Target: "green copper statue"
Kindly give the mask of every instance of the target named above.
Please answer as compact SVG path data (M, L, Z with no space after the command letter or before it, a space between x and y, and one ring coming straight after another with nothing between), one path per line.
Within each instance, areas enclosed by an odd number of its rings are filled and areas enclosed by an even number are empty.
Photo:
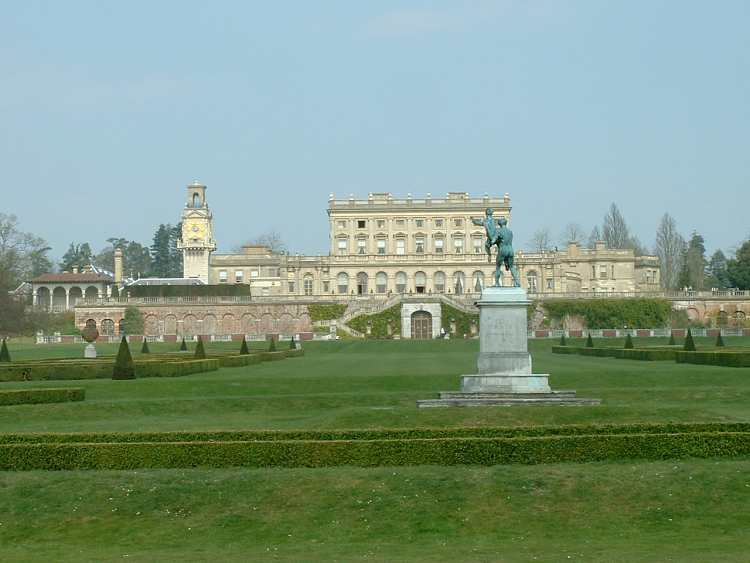
M486 215L484 219L471 219L473 224L479 226L484 226L487 238L485 243L485 247L488 257L488 261L491 262L491 252L492 246L497 246L498 251L496 260L495 279L495 287L501 287L500 281L502 274L502 265L511 272L514 287L520 287L520 280L518 272L514 265L514 254L512 245L513 237L513 233L507 226L507 219L503 217L499 220L493 219L493 208L486 208Z

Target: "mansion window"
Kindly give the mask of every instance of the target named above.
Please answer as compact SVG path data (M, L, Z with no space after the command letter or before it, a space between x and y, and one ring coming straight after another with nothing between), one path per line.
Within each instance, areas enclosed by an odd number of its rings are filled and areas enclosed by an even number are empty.
M405 249L406 243L405 239L397 239L396 242L396 254L399 255L404 255L405 253Z
M407 280L407 276L405 272L397 272L395 279L396 291L398 293L405 293L406 289Z
M403 219L396 219L395 223L397 227L402 228L406 227L405 226L405 220Z
M348 294L349 276L344 272L340 272L337 277L337 289L339 294Z
M385 228L385 225L386 221L382 219L378 219L380 220L377 220L377 226L380 230L381 229Z
M307 296L311 296L313 293L313 280L312 276L305 276L303 283L304 294Z
M386 240L384 239L378 239L377 242L377 254L380 255L385 255L386 253Z
M415 226L418 228L423 228L424 226L424 220L422 219L416 219L415 222Z
M330 282L328 281L323 281L322 283L323 289L323 293L327 294L328 293L330 292Z
M550 290L554 290L554 279L547 279L546 287Z
M445 289L446 277L444 272L439 271L434 274L434 285L436 293L444 293Z
M220 270L219 273L219 282L222 283L226 283L227 281L228 275L226 270Z
M434 243L435 253L438 254L443 254L444 250L444 239L440 238L436 239L435 239Z
M462 227L463 225L463 219L461 218L455 218L454 217L453 222L454 227Z
M291 294L295 292L295 284L293 281L289 281L291 282L288 282L288 292Z
M252 269L250 272L250 277L254 277L255 278L259 277L259 270L257 269Z
M386 293L387 289L387 274L384 272L378 272L376 275L376 291L378 294L382 294Z
M477 238L473 238L472 240L473 246L473 250L474 254L481 254L482 250L482 239Z
M357 223L357 227L358 229L362 229L366 228L366 220L358 220Z
M434 226L437 228L442 228L444 225L444 220L442 219L435 219L434 222Z
M425 241L424 237L416 237L415 242L415 252L418 254L423 254L425 250Z
M463 246L464 240L461 238L457 238L453 240L454 246L454 253L457 254L462 254L463 252Z
M336 222L339 229L345 229L347 225L347 221L345 220L340 220Z
M611 265L611 279L615 279L615 264Z
M528 290L533 293L537 292L537 273L534 271L530 271L527 275Z
M235 273L235 283L243 283L244 278L244 274L243 270L236 270Z
M348 251L348 248L347 239L339 239L338 242L338 254L341 255L346 255Z
M364 239L358 239L357 242L357 254L361 255L365 255L366 253L366 240Z
M607 274L607 268L605 264L604 266L600 266L599 278L602 279L607 279L608 275Z

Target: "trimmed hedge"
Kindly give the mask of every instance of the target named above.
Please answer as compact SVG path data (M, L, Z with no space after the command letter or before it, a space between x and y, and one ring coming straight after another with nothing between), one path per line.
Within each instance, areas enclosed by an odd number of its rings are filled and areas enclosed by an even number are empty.
M647 361L664 361L676 359L677 350L666 348L625 349L605 347L599 348L576 347L566 346L552 346L552 352L556 354L577 354L585 356L602 357L611 357L621 359L625 359Z
M697 351L694 352L676 351L676 361L679 363L686 363L718 366L731 367L750 367L750 352L743 352L723 351L719 352Z
M21 443L0 445L0 470L75 470L79 469L118 470L145 468L230 467L296 467L441 465L490 465L516 463L528 464L640 459L665 459L690 457L741 456L750 455L750 432L697 432L677 434L621 434L556 436L509 438L459 438L360 440L282 440L272 441L85 443Z
M11 365L7 367L0 367L0 382L34 380L77 380L107 378L112 378L112 361L98 361L90 360L74 362L55 362ZM163 358L144 360L135 360L135 367L138 377L170 377L217 370L219 366L218 360L180 360L170 361Z
M49 388L45 389L30 389L10 390L0 391L0 406L27 404L56 403L75 401L83 401L85 398L85 389L81 388Z

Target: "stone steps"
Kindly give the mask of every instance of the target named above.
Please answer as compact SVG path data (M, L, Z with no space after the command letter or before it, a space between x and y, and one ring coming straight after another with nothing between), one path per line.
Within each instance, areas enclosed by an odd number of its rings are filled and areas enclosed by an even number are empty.
M527 399L539 399L556 398L563 399L576 398L576 390L559 390L548 393L526 393L500 392L439 392L439 398L442 399Z
M495 406L521 406L525 405L558 406L596 406L602 402L598 399L578 398L566 396L561 397L554 393L547 394L536 394L544 396L534 397L525 397L501 396L494 398L462 398L423 400L417 401L417 407L422 408L449 407L472 407Z

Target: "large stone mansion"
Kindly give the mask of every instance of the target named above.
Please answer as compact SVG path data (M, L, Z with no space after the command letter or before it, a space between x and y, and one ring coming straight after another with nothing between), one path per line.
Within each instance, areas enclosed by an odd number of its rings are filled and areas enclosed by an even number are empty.
M495 263L489 263L485 252L483 228L472 224L471 217L482 217L487 207L494 208L496 217L511 218L510 195L473 197L463 192L449 192L445 198L395 198L391 193L370 193L366 199L336 199L332 193L328 201L330 248L326 256L303 256L272 252L263 246L245 246L242 253L219 253L213 234L213 215L209 207L204 185L195 182L187 187L187 200L182 215L183 233L180 247L184 254L184 277L197 279L208 284L249 284L254 296L361 296L381 294L477 294L486 283L491 283ZM525 288L533 294L596 292L643 292L659 290L659 264L655 256L636 256L632 250L608 249L602 241L593 250L572 242L564 250L538 253L517 252L516 262ZM511 279L506 271L503 281L507 286Z

